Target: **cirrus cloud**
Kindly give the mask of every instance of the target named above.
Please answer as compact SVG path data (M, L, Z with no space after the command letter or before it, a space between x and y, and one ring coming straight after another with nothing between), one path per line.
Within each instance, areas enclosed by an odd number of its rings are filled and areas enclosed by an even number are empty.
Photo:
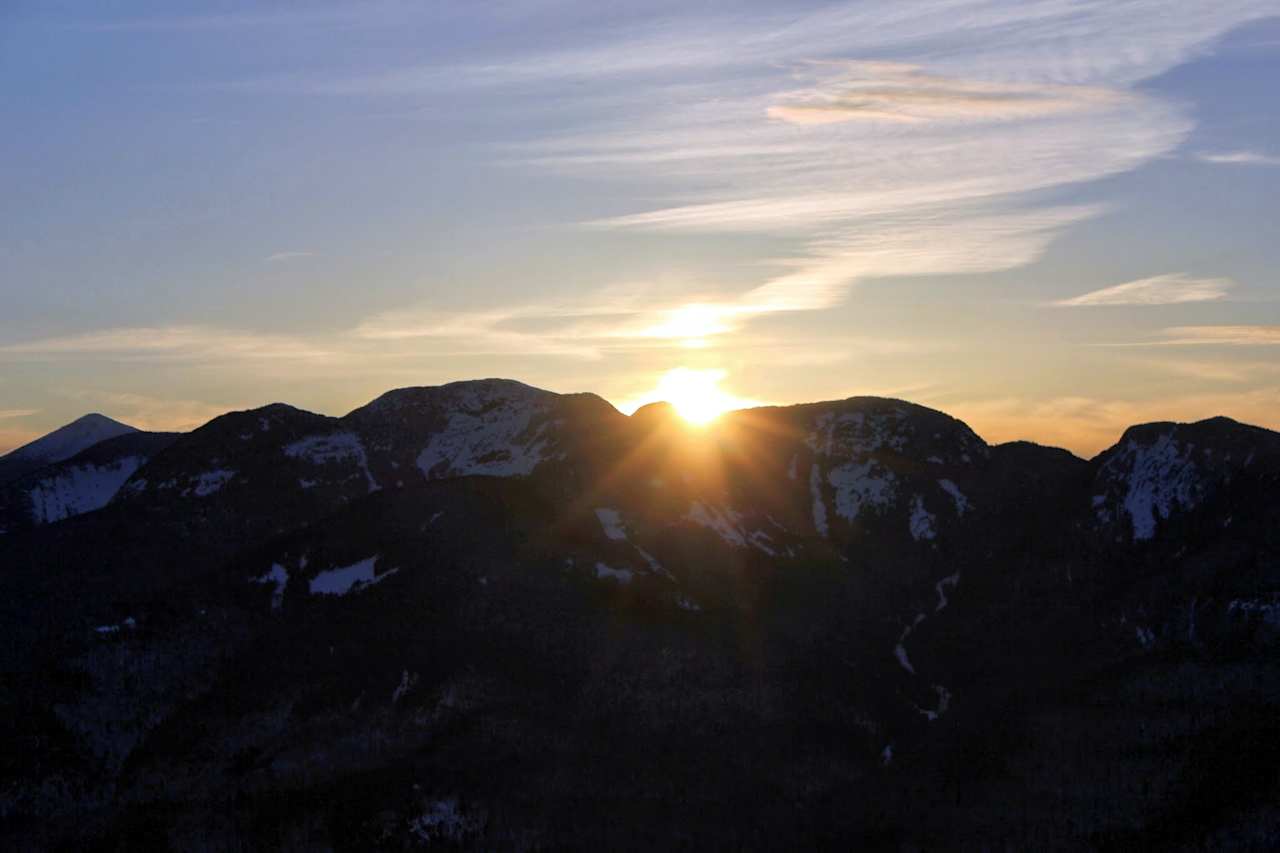
M1226 298L1235 282L1224 278L1194 278L1181 273L1156 276L1115 285L1051 303L1055 307L1142 306L1169 305L1195 302L1218 301Z
M298 337L267 334L194 325L174 325L158 327L122 327L65 336L46 338L0 346L0 354L43 356L72 356L93 355L129 358L214 360L243 359L316 359L331 355L329 350L311 344Z
M1226 165L1280 166L1280 156L1275 156L1253 151L1231 151L1218 153L1200 153L1196 158L1206 163Z
M814 87L786 93L767 110L767 116L797 125L822 125L853 121L880 121L910 123L945 121L989 122L1028 119L1115 105L1131 99L1122 91L1093 86L994 81L948 77L929 73L913 64L889 62L816 63L818 69L829 70Z
M1159 342L1164 345L1191 346L1280 346L1280 325L1199 325L1171 327L1162 331L1167 340Z

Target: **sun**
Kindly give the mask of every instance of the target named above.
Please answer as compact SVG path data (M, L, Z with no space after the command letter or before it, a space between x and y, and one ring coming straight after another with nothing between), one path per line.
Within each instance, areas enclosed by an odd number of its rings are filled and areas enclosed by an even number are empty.
M748 406L752 403L733 396L718 387L727 371L716 369L693 369L680 367L667 371L660 379L656 388L648 395L649 401L668 401L683 419L694 425L705 426L727 411Z

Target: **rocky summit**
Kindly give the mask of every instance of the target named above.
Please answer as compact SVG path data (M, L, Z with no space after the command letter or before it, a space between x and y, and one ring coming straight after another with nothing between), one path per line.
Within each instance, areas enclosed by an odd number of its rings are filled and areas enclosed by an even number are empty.
M559 395L503 379L394 390L339 419L278 405L224 415L185 435L108 430L0 483L0 714L7 746L0 781L0 843L6 849L194 850L1007 849L1273 849L1280 833L1280 434L1223 419L1135 426L1092 461L1025 442L990 445L955 417L907 402L873 397L732 412L700 430L658 404L627 417L593 394Z

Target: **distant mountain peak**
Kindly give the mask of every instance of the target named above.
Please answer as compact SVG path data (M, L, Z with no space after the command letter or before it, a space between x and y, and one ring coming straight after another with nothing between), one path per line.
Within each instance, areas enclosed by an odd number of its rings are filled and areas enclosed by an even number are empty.
M139 431L134 427L120 422L99 413L88 413L23 446L0 458L7 461L22 460L29 463L47 464L62 461L103 440L124 434Z
M83 424L94 425L114 425L124 427L128 426L107 416L97 412L91 412L85 414L71 422L69 425ZM129 427L130 431L135 428Z
M66 460L102 441L122 435L137 432L136 428L112 419L99 413L89 413L47 434L0 457L0 483L8 483L46 466Z

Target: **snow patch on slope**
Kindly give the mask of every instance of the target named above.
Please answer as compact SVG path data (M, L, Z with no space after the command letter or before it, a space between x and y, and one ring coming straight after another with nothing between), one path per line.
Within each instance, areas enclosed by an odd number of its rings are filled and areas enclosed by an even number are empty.
M1143 445L1132 439L1127 442L1121 452L1107 462L1102 473L1123 490L1124 496L1121 505L1131 522L1134 542L1154 538L1158 520L1168 519L1177 508L1188 509L1195 506L1203 492L1203 485L1192 457L1192 446L1179 444L1170 434L1162 434L1151 444ZM1099 518L1109 519L1110 515L1103 509Z
M906 411L895 409L890 412L868 415L862 412L823 413L815 419L813 428L806 439L806 443L812 450L827 456L846 456L863 455L887 448L896 451L904 450L908 438L896 429L906 417Z
M917 707L917 711L923 715L931 722L935 721L947 712L951 698L951 694L949 690L941 685L932 685L938 697L938 703L934 709L926 709Z
M615 569L602 562L595 563L595 574L598 579L603 579L608 578L616 580L623 584L628 584L633 580L634 574L632 571L625 569Z
M621 519L621 514L615 509L601 507L594 510L597 517L607 538L614 541L627 541L627 535Z
M946 588L950 587L954 588L957 585L961 574L957 571L956 573L942 579L935 584L935 590L938 598L938 602L934 612L940 612L948 606L949 600L946 594Z
M750 544L762 551L770 556L776 556L777 552L774 546L774 540L764 531L757 530L749 533L747 537Z
M369 468L367 454L361 439L353 433L341 432L325 435L311 436L285 446L283 450L286 456L305 460L319 466L348 462L356 465L365 478L371 493L380 489ZM316 483L308 480L305 486L301 480L299 485L306 489Z
M717 533L723 540L736 547L753 547L771 556L777 555L773 539L766 532L757 530L748 532L743 522L743 515L729 507L721 508L694 501L686 518Z
M936 518L925 509L922 495L916 494L913 499L911 514L909 521L909 531L914 540L933 540L936 536Z
M822 491L821 475L819 467L816 463L811 466L810 479L810 490L812 498L812 510L815 529L822 537L827 537L829 533L825 501Z
M48 524L101 508L106 505L124 483L145 461L142 457L130 456L104 466L86 465L73 467L41 480L28 491L33 519L37 524Z
M409 830L418 842L429 846L433 844L457 845L479 831L479 822L474 818L468 817L460 811L457 799L449 798L431 802L422 813L410 821Z
M120 633L123 630L132 630L136 628L137 622L133 617L129 617L119 623L98 626L94 628L94 632L100 635L111 635Z
M905 645L906 641L917 626L926 619L925 614L918 614L915 618L913 622L906 626L900 635L899 640L894 649L894 655L901 667L909 673L915 675L915 670L909 659Z
M626 542L628 538L620 512L612 508L602 507L594 510L596 516L600 523L605 536L612 541ZM636 544L635 549L652 571L670 579L674 579L661 563L648 552ZM597 572L598 577L602 576Z
M940 488L953 498L957 515L962 516L970 507L969 501L954 482L948 479L941 479L937 481Z
M379 575L375 575L375 565L378 559L375 555L348 566L323 571L310 581L309 592L313 595L319 594L343 596L349 593L380 582L398 572L400 569L392 569Z
M527 476L541 463L552 457L547 436L549 401L530 388L518 393L502 387L482 384L457 392L456 409L449 414L446 426L432 437L417 459L417 465L429 479L463 475Z
M713 506L708 507L700 502L694 502L686 518L695 523L712 530L728 543L738 547L746 547L747 541L743 534L737 527L738 515L731 510L721 510Z
M223 469L203 473L196 478L195 485L183 491L183 497L193 493L198 497L207 497L219 491L232 479L237 475L235 471Z
M415 687L418 681L418 677L417 673L411 674L406 668L402 673L401 679L393 691L391 698L392 704L396 704Z
M644 549L635 545L637 551L649 566L652 571L674 581L674 579L672 575L660 562Z
M278 563L273 565L269 571L260 576L251 579L252 582L262 584L272 584L274 588L272 593L271 606L274 611L281 608L284 596L289 580L289 574L286 568Z
M880 508L888 506L894 500L896 476L890 471L884 470L872 459L861 463L847 463L833 468L828 472L827 480L835 489L836 504L835 508L836 514L850 521L854 521L865 507Z
M1259 618L1265 623L1274 627L1280 628L1280 597L1274 597L1269 600L1260 598L1250 599L1233 599L1229 604L1227 610L1228 616L1239 615L1246 619Z

